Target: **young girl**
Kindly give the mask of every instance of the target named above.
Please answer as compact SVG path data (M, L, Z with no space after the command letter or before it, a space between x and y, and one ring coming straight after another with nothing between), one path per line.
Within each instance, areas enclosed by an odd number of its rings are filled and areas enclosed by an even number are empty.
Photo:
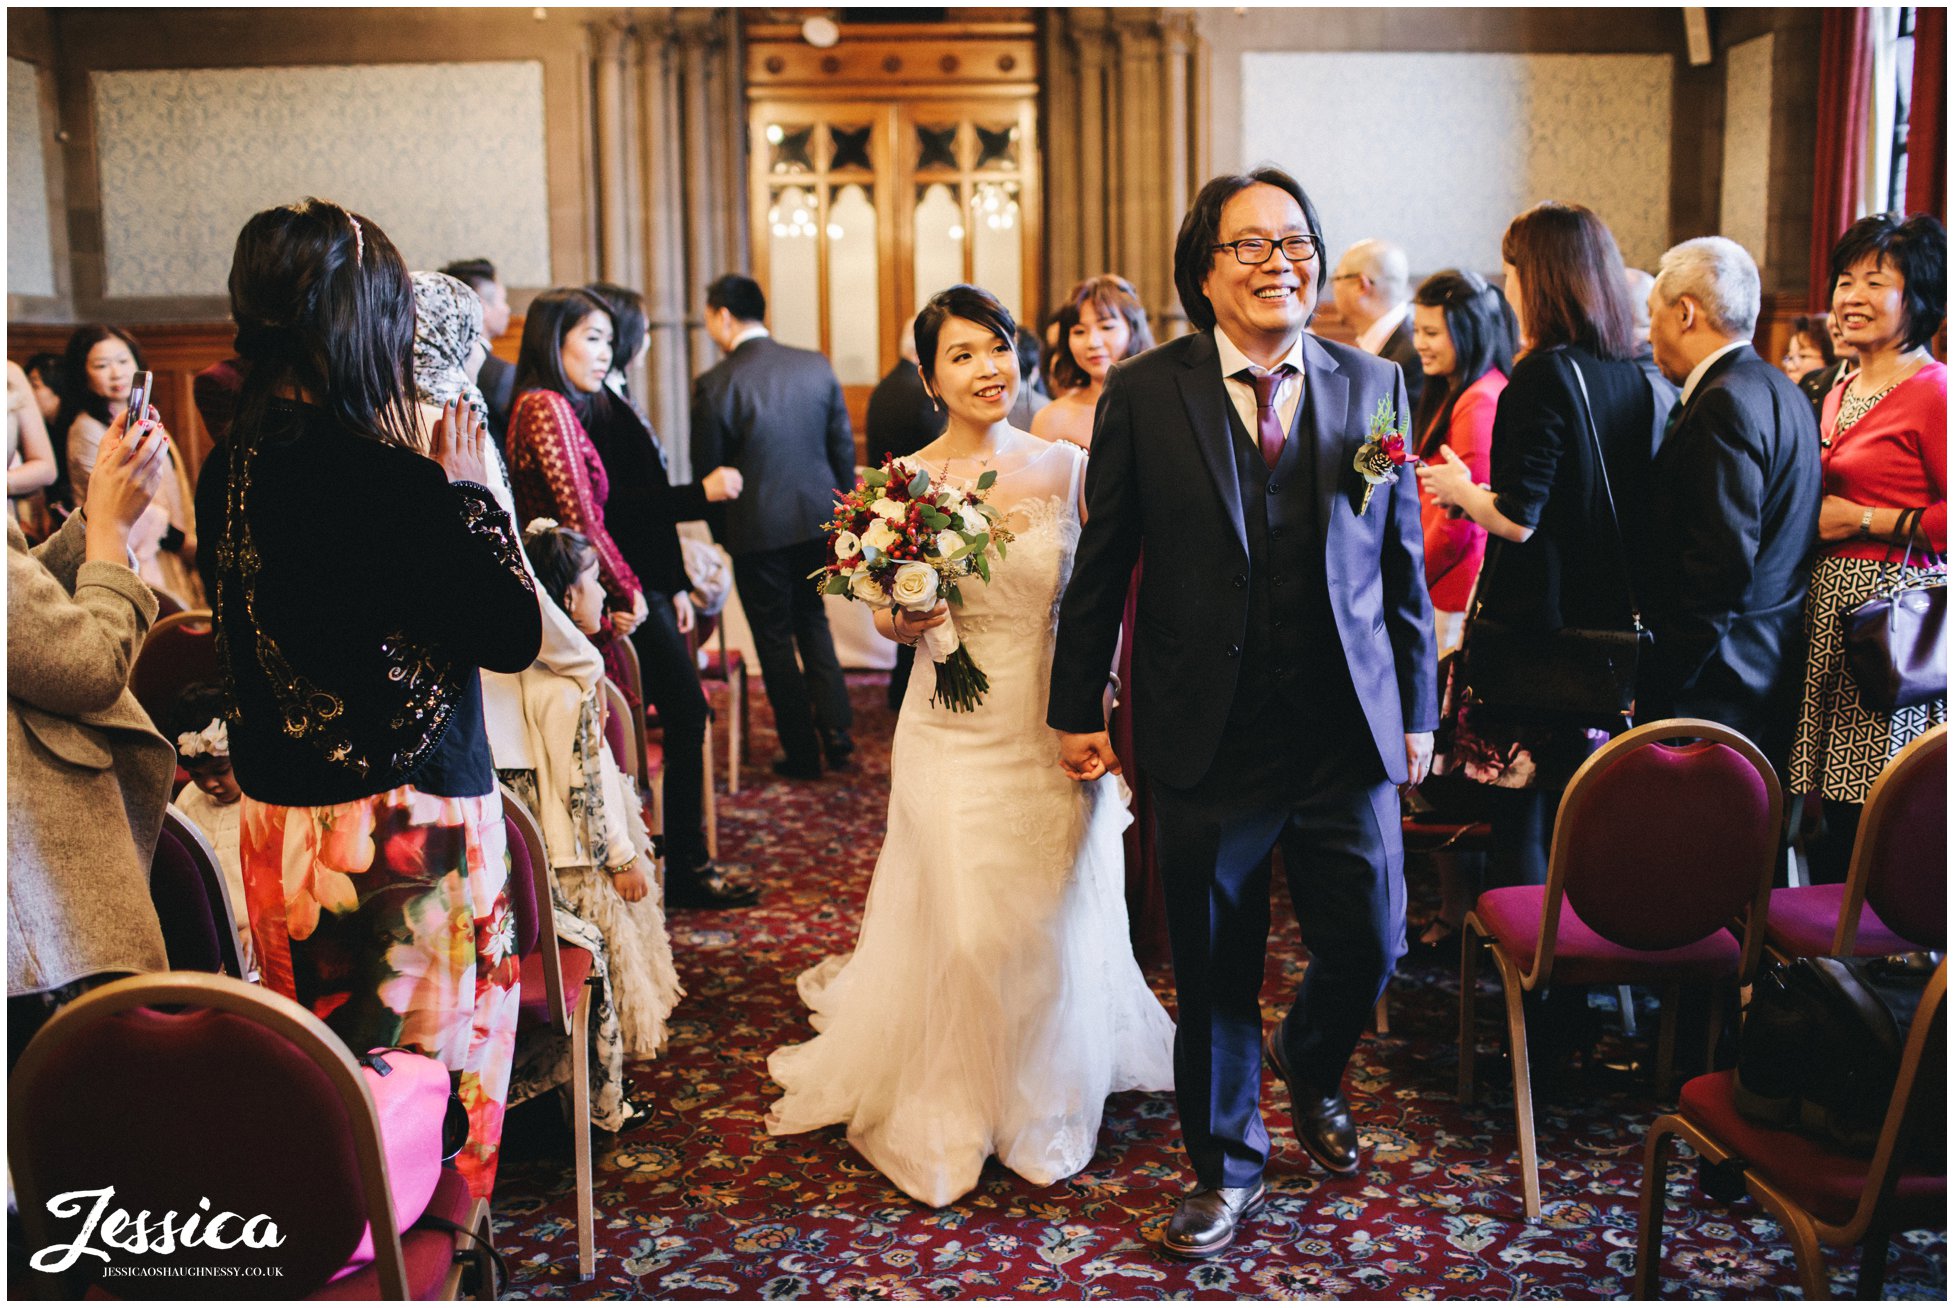
M243 880L240 840L241 791L231 767L227 726L222 715L222 690L215 683L201 682L185 686L176 699L172 716L178 761L191 778L173 800L178 810L196 826L212 846L228 885L246 978L255 979L256 967Z
M521 676L522 706L533 768L499 768L500 775L536 814L555 876L558 934L592 951L607 985L600 991L594 1028L592 1120L602 1129L620 1132L643 1122L645 1111L625 1100L625 1062L659 1053L667 1037L666 1018L683 991L674 970L664 916L654 890L650 843L638 797L606 747L598 695L586 692L576 679L538 664ZM524 544L541 592L587 637L606 622L597 554L585 535L539 518L524 532ZM521 1099L568 1079L570 1050L560 1038L519 1056L511 1099ZM585 643L592 662L599 656Z

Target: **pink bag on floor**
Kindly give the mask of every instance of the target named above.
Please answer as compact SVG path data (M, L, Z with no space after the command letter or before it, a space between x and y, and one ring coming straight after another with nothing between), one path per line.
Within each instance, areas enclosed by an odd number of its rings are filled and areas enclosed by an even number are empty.
M362 1073L374 1101L398 1231L405 1232L422 1216L435 1191L443 1163L458 1152L466 1140L467 1118L447 1070L439 1061L404 1049L380 1048L358 1057ZM376 1255L370 1224L348 1263L335 1280L371 1263Z

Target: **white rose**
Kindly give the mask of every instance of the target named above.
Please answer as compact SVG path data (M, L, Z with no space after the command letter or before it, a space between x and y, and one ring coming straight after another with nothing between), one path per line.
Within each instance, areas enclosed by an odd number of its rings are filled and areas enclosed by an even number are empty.
M854 574L850 580L850 591L855 598L877 608L888 607L890 601L888 592L869 572L863 570Z
M861 542L864 547L884 552L888 551L900 538L893 528L885 521L877 518L861 536Z
M934 607L938 591L938 578L934 569L920 561L903 564L896 572L891 589L892 601L906 609L921 610Z
M902 504L886 497L880 497L870 505L870 513L892 522L901 521L906 517L906 509Z
M852 532L845 530L837 534L834 540L835 555L838 561L848 561L861 553L862 540Z
M936 549L939 554L946 558L962 548L965 543L962 537L954 531L945 530L938 533L935 540Z
M988 523L981 513L974 508L964 508L958 515L959 525L961 530L968 533L980 533L988 530Z

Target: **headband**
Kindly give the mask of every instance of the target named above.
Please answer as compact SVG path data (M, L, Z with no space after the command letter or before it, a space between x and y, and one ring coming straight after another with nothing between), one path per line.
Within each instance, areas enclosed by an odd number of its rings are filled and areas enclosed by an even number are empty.
M228 732L226 723L220 718L213 718L209 724L199 731L181 733L176 738L177 751L183 758L195 758L206 755L217 756L228 756Z

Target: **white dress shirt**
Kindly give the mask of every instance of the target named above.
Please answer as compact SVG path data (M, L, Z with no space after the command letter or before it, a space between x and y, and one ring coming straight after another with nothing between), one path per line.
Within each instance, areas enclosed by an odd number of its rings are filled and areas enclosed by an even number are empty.
M1357 336L1356 343L1360 348L1373 355L1379 355L1391 336L1407 316L1410 303L1406 300L1388 311Z
M1747 343L1740 339L1731 341L1703 358L1692 370L1686 379L1677 402L1679 408L1688 403L1693 393L1706 373L1719 358Z
M770 335L769 331L764 325L754 324L745 328L734 337L726 353L730 353L748 340Z
M1225 388L1252 441L1259 439L1255 390L1250 382L1233 376L1245 368L1261 373L1273 371L1252 363L1217 324L1213 333ZM1303 380L1303 360L1300 332L1289 350L1276 366L1287 363L1295 370L1281 379L1275 395L1275 407L1286 439L1302 396Z

